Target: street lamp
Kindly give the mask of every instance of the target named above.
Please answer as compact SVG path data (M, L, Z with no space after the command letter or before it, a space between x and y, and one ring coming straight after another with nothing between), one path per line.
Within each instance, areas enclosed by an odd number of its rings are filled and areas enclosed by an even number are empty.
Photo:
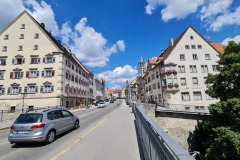
M24 92L22 93L21 94L23 98L22 110L22 114L24 110L24 99L27 95L29 93Z

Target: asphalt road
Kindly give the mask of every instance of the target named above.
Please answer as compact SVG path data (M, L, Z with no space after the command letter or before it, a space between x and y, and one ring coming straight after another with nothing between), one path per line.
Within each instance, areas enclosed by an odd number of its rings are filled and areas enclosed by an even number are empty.
M117 102L108 104L106 108L97 108L88 110L84 110L73 113L77 115L78 115L80 119L80 128L76 130L72 130L57 137L57 139L52 143L48 145L46 145L42 143L33 143L18 145L10 144L8 141L8 136L9 130L4 130L0 131L0 160L43 160L52 159L61 152L67 149L66 147L70 146L75 143L80 138L84 137L88 134L105 118L114 111L118 109Z

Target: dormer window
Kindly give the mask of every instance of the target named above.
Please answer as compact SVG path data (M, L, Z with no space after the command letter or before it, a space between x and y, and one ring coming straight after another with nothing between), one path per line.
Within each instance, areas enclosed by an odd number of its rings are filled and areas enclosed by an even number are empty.
M21 28L19 29L25 29L25 24L21 24Z
M193 40L193 36L190 36L190 39Z
M9 39L9 35L8 34L4 36L4 40L8 40Z
M20 34L19 40L20 39L24 39L24 34Z

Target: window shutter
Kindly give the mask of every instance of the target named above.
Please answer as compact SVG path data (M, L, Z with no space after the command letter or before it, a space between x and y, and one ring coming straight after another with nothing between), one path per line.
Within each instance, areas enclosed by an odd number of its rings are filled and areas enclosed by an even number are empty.
M41 86L40 91L40 93L43 93L43 86Z
M39 71L37 71L37 77L39 77Z
M43 57L43 63L45 63L45 57Z
M13 72L10 72L10 77L12 80L13 76Z
M12 59L12 64L15 64L15 58Z
M2 88L2 95L6 94L3 92L5 92L5 88Z
M23 78L23 72L21 72L21 78Z
M53 57L53 63L55 63L55 57Z
M38 86L35 86L35 93L38 93Z
M31 64L33 64L33 58L31 58Z
M44 77L44 71L42 71L42 77Z
M29 71L27 71L26 74L26 78L29 78Z
M54 92L54 86L51 86L51 92Z
M22 64L25 64L25 58L22 59Z
M55 71L56 70L52 70L52 77L54 77Z
M19 87L19 93L21 93L22 87Z
M8 93L7 93L9 96L11 89L11 87L8 87Z
M40 63L40 58L38 58L38 63Z
M27 85L24 89L24 92L27 93L27 87L28 89Z

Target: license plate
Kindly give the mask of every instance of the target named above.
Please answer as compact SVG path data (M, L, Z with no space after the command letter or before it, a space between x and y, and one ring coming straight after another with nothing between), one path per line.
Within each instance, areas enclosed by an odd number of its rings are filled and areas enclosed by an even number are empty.
M28 134L28 131L17 131L17 134Z

